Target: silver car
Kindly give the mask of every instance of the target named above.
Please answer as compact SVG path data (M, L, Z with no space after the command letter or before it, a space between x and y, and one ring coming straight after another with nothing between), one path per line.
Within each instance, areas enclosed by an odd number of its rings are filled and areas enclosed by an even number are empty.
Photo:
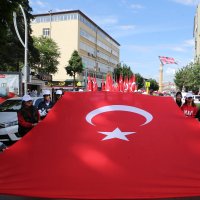
M8 99L2 103L0 105L0 142L2 142L7 145L13 144L14 142L18 141L21 137L18 136L18 125L17 112L21 107L22 101L22 97L18 97L16 98L12 98ZM39 103L43 100L43 97L32 97L33 99L33 105L35 105L37 107Z

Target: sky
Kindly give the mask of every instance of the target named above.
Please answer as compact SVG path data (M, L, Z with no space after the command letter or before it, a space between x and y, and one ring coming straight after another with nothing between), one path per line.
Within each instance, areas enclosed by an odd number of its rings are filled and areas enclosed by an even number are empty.
M200 0L98 0L33 0L29 0L33 10L32 14L37 14L46 13L51 10L54 12L74 10L80 10L91 19L119 43L120 43L120 62L128 65L134 73L140 73L143 77L156 79L158 82L160 62L158 56L164 56L171 57L178 61L178 65L164 65L163 82L173 82L175 72L194 60L194 41L193 34L194 18L196 11L197 4L200 3Z

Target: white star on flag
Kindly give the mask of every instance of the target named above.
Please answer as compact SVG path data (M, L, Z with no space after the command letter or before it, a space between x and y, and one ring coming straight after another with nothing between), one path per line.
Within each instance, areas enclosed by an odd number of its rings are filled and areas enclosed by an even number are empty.
M135 133L136 132L123 132L118 128L117 127L114 131L110 132L98 132L103 134L108 136L106 136L106 137L101 140L115 139L113 138L115 138L123 140L129 141L127 137L125 136L128 135Z

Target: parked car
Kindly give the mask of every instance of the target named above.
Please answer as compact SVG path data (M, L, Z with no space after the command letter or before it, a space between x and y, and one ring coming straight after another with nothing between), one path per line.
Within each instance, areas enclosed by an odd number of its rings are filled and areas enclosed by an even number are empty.
M200 103L200 95L193 95L194 102L196 103Z
M8 99L2 103L0 105L0 141L7 145L10 145L22 138L18 136L18 125L17 112L21 107L22 101L22 97L15 97L17 98L12 98ZM39 103L43 100L43 97L32 97L33 99L33 105L35 105L37 107Z

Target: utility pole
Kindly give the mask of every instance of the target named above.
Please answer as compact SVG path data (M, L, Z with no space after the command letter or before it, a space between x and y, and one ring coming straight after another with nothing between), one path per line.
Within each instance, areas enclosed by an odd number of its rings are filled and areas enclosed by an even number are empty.
M24 18L25 32L25 39L24 43L23 40L22 40L17 27L16 18L16 12L13 12L13 19L15 30L20 41L24 48L24 69L23 67L24 71L24 94L27 94L27 88L28 72L28 36L27 21L26 16L24 10L20 4L19 6L22 12Z

